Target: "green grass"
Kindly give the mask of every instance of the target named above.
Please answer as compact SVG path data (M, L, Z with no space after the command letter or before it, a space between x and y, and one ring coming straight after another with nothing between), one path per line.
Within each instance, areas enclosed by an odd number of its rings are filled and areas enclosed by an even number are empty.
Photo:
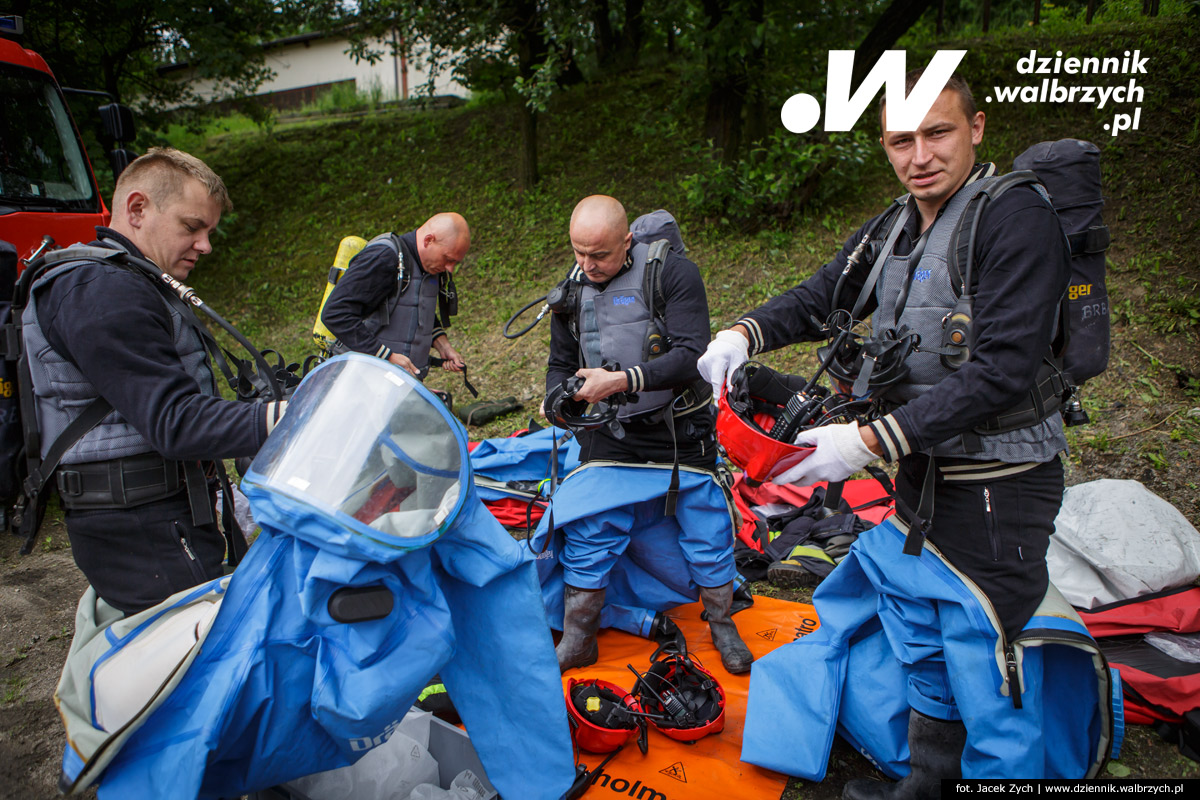
M30 680L25 677L11 677L0 681L0 706L15 703L22 699L24 691Z

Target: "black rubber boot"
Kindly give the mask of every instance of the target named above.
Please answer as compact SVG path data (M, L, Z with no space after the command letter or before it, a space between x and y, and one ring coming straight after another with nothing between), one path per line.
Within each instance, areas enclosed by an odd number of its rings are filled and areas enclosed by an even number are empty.
M742 640L731 617L731 609L733 597L733 584L731 582L719 587L700 587L700 595L705 609L713 643L720 653L723 667L732 674L740 674L749 671L754 660L753 656Z
M961 760L966 741L966 729L961 721L947 721L931 718L914 710L910 712L908 733L911 773L897 782L889 783L868 779L851 780L843 787L842 800L934 800L941 797L941 780L961 778Z
M599 626L600 612L604 602L605 593L604 589L594 590L585 590L566 585L564 589L564 609L563 634L555 650L560 670L564 672L569 669L594 664L598 658L598 647L596 637Z

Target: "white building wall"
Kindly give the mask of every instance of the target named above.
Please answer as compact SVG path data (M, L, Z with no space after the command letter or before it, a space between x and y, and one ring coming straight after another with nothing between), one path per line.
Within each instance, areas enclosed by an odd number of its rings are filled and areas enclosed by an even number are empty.
M420 47L411 59L392 55L390 43L381 39L370 40L370 49L383 52L384 56L373 64L364 60L357 62L347 53L349 42L342 37L328 37L271 48L266 54L265 64L276 74L258 88L257 95L340 82L353 79L359 92L368 92L376 85L380 86L385 100L423 95L429 76ZM453 82L447 71L438 75L433 94L438 95L451 94L466 98L470 92L460 84ZM203 98L210 101L214 96L213 80L203 79L194 81L194 89Z

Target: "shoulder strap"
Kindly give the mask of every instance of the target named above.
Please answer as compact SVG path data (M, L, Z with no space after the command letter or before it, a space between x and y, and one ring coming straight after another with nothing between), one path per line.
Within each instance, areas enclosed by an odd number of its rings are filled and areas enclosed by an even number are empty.
M878 248L870 248L863 257L873 265L857 297L851 311L851 318L857 320L872 293L881 273L883 266L891 252L899 235L903 230L911 211L906 195L896 199L878 219L874 228L869 234L871 240L882 240L882 246ZM878 235L882 230L882 238Z
M665 297L662 286L662 274L667 254L671 246L667 239L660 239L650 244L643 276L643 296L649 306L653 318L660 321L664 319L662 308L665 304Z
M1031 185L1049 202L1048 195L1033 171L1023 170L1008 173L993 180L970 200L951 235L949 250L947 254L947 267L956 295L974 294L975 282L974 267L976 234L985 209L990 202L998 198L1014 186Z

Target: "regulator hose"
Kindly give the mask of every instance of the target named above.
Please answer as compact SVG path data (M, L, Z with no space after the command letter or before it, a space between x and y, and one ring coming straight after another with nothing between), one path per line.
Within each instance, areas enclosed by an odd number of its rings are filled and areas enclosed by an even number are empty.
M502 334L507 339L515 339L526 334L536 326L546 315L550 310L550 304L545 302L549 296L549 292L547 294L537 298L522 307L510 317L503 327ZM544 303L536 317L530 324L516 333L510 333L509 330L513 323L523 314L539 303Z

